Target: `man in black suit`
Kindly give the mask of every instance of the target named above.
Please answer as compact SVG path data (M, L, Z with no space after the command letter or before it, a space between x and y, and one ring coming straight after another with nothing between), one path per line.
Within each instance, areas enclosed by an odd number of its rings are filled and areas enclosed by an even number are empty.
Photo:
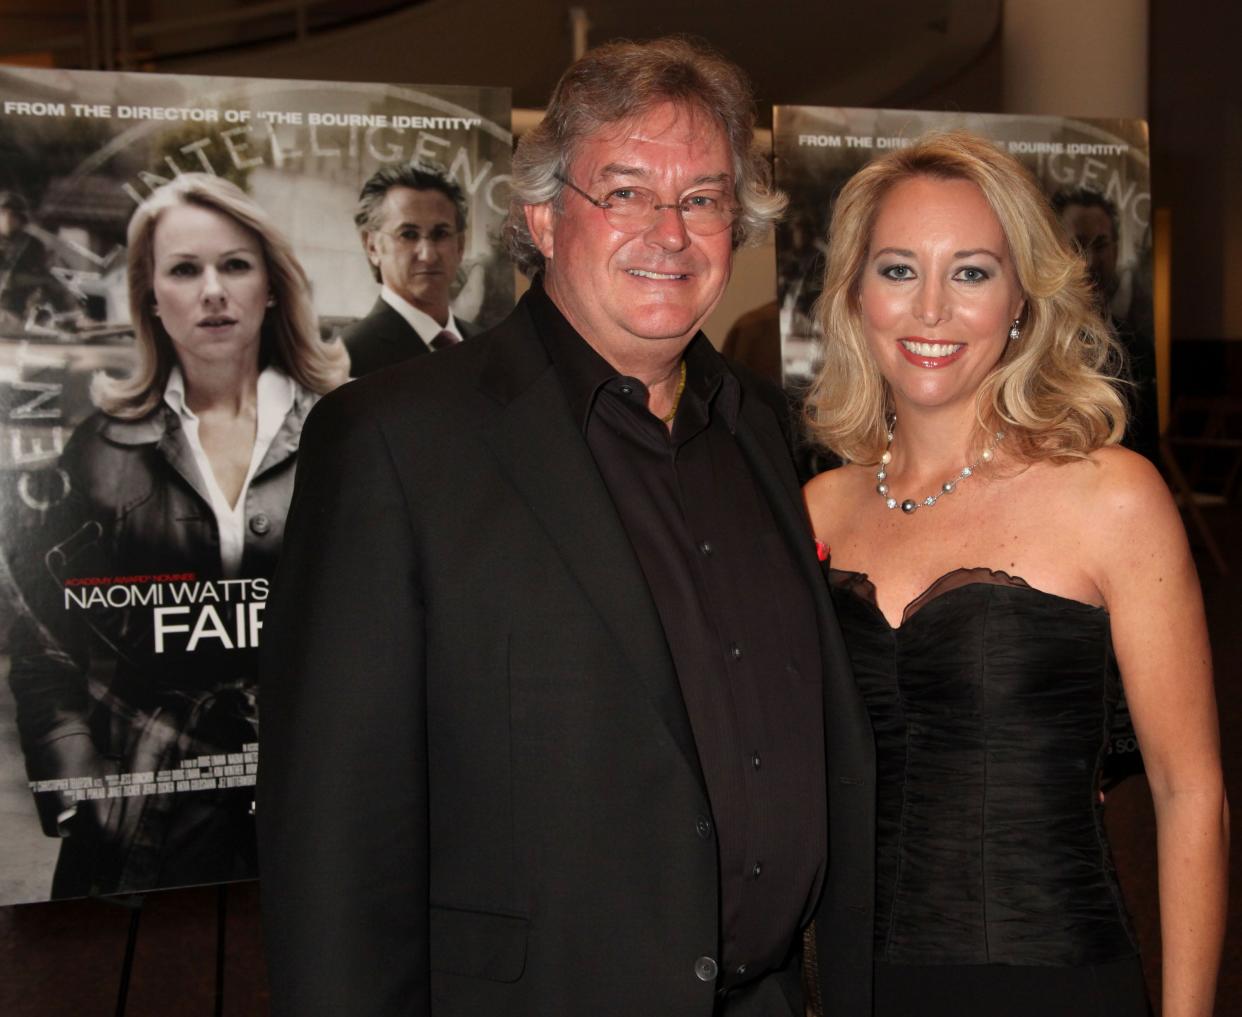
M374 276L383 288L369 315L348 327L342 334L351 357L351 372L355 378L405 359L446 347L479 333L475 324L454 317L450 305L450 289L460 266L465 244L466 206L462 189L439 169L428 164L409 163L379 170L368 179L360 193L355 222Z
M303 431L297 488L265 629L259 815L266 932L274 1014L571 1017L802 1017L804 975L836 1017L870 1014L874 749L815 554L790 456L782 393L725 362L698 329L728 284L733 249L763 232L784 205L752 147L754 106L742 72L714 52L677 39L604 45L574 64L557 87L543 121L517 147L507 241L533 286L503 324L443 354L347 385L321 401Z

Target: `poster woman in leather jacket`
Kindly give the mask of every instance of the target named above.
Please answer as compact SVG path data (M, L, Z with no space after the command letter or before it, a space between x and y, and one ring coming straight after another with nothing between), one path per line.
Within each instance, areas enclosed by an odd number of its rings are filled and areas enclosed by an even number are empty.
M342 345L320 341L306 273L269 217L237 186L207 174L185 174L161 188L136 211L128 228L128 290L136 338L136 367L126 379L97 376L91 393L98 410L75 430L61 458L71 494L49 524L49 537L28 598L29 610L15 633L11 675L25 755L45 833L64 838L51 893L53 897L118 892L254 876L252 747L258 736L255 671L265 589L280 548L302 422L317 397L347 379L349 361Z

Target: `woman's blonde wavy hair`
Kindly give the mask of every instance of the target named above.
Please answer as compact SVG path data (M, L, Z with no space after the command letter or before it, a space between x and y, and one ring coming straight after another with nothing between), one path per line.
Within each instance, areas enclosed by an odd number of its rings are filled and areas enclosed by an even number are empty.
M106 413L122 419L138 419L158 406L176 358L172 341L155 312L153 282L153 237L158 220L170 208L187 205L208 209L230 218L259 239L275 304L264 317L260 355L265 365L274 364L309 391L323 394L348 379L349 357L341 341L322 342L312 301L309 280L287 239L261 207L241 189L225 179L205 173L186 173L163 185L137 208L130 220L127 236L127 281L130 313L135 333L137 362L131 375L118 379L99 373L91 385L92 401Z
M974 449L978 452L994 429L1006 430L1006 446L1026 461L1080 457L1121 439L1126 425L1126 405L1116 376L1121 362L1120 347L1095 308L1086 268L1057 221L1049 203L1028 170L992 142L963 130L930 134L863 167L843 187L833 213L823 290L814 314L822 331L824 360L806 399L806 427L812 439L850 462L875 463L884 450L892 404L890 391L867 347L859 298L861 279L879 209L894 185L915 177L968 181L978 186L1002 227L1025 301L1020 340L1008 342L998 364L979 386L976 408L980 426Z

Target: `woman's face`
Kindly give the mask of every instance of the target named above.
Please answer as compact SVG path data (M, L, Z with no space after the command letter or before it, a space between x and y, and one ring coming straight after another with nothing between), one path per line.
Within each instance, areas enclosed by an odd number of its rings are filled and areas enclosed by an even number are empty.
M171 339L179 361L185 370L248 358L258 363L260 331L271 294L264 255L259 237L226 214L194 205L177 205L165 211L156 222L153 237L153 287L156 312Z
M978 187L969 181L913 177L894 186L880 205L859 287L864 332L870 350L893 393L896 408L972 405L976 390L1003 354L1011 322L1021 314L1023 297L1001 225Z

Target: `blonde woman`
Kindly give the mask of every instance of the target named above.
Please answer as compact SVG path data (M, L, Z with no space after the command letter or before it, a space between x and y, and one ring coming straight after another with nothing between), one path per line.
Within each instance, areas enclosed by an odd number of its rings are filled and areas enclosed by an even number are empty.
M349 376L344 347L320 341L306 275L269 217L241 189L213 175L187 174L159 189L134 214L128 229L128 283L138 362L128 378L97 378L91 394L100 409L76 429L60 460L70 495L49 525L54 540L29 597L31 612L18 627L11 675L29 774L35 780L168 773L185 759L237 752L257 739L255 641L261 628L261 604L279 549L292 486L300 428L314 400ZM254 875L252 787L74 800L54 791L36 795L46 833L63 838L52 896L117 892ZM150 577L176 577L197 593L175 620L156 617ZM65 597L85 584L139 589L135 604Z
M829 582L876 736L879 786L875 933L877 1014L1138 1015L1148 1012L1134 936L1123 907L1103 831L1096 783L1112 709L1124 684L1158 812L1165 1017L1210 1014L1223 933L1228 828L1207 637L1197 579L1178 514L1161 479L1147 461L1117 446L1125 424L1124 403L1110 378L1115 343L1094 310L1086 275L1030 175L993 144L964 132L928 137L865 167L846 185L835 208L820 316L826 360L809 399L809 428L847 464L808 483L805 495L817 537L827 550Z

